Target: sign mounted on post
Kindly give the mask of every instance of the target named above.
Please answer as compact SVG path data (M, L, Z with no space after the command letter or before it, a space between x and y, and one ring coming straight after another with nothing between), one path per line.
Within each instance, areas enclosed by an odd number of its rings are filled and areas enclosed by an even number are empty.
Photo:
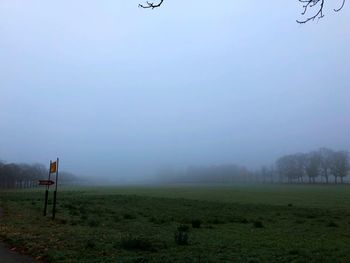
M51 180L39 180L39 185L45 186L49 186L54 184L55 182Z
M55 162L50 161L49 171L48 178L47 180L39 180L39 185L47 186L46 187L45 196L44 207L44 211L43 213L45 217L46 215L48 202L48 198L49 190L50 186L55 184L54 196L53 197L53 202L52 219L55 219L56 209L57 188L58 180L58 169L59 159L57 158ZM51 174L54 173L55 173L55 181L51 180Z

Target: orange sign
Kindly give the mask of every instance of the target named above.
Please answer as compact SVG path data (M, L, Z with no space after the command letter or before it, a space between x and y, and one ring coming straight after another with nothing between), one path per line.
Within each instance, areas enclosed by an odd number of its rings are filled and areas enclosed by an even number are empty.
M52 162L50 166L50 173L55 173L57 169L57 163L56 162Z

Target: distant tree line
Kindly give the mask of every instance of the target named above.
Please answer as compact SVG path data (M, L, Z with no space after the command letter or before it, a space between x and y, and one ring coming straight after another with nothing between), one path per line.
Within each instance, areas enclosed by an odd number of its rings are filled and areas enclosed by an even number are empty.
M349 174L350 168L349 153L346 151L336 151L326 148L321 149L307 153L299 153L286 155L278 158L274 165L261 167L259 170L250 170L243 166L233 165L198 166L196 167L192 166L183 171L169 168L160 170L157 177L162 183L188 183L219 184L242 183L252 183L254 182L269 183L344 183L344 178Z
M349 174L350 168L350 163L349 152L345 151L336 151L326 148L321 148L321 149L307 153L299 153L282 156L276 162L276 169L281 181L286 181L289 183L297 182L302 183L306 182L313 183L320 182L329 184L332 178L334 179L333 183L344 183L344 178Z
M26 164L6 163L0 160L0 189L32 188L38 187L38 181L42 179L48 179L48 168L41 164ZM59 173L61 183L67 183L75 180L77 178L73 174L63 171Z

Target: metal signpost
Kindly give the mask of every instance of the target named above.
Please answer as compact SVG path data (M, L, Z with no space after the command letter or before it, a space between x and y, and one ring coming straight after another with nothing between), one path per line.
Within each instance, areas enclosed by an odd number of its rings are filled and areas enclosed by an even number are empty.
M43 215L46 216L47 212L48 199L49 191L50 186L55 184L55 187L53 200L53 204L52 219L55 219L56 207L57 192L58 176L58 170L59 158L56 158L58 159L54 162L53 163L50 159L50 164L49 171L48 180L39 180L39 185L44 186L46 186L45 195L44 210ZM51 175L52 173L56 173L56 177L55 181L52 181L51 179Z

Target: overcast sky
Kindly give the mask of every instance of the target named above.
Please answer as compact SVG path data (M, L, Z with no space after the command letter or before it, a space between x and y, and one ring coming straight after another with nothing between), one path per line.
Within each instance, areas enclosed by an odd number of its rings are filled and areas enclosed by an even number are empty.
M263 164L271 164L279 155L310 150L325 146L337 149L350 149L350 3L336 15L332 10L338 6L337 1L327 1L324 19L304 25L296 24L295 19L300 18L301 6L296 0L250 1L222 0L219 4L206 0L165 0L163 8L146 10L137 7L139 0L80 0L70 1L0 0L0 159L10 162L40 162L46 164L57 156L61 158L61 168L80 174L101 176L107 175L125 179L150 174L158 167L236 163L255 168Z

